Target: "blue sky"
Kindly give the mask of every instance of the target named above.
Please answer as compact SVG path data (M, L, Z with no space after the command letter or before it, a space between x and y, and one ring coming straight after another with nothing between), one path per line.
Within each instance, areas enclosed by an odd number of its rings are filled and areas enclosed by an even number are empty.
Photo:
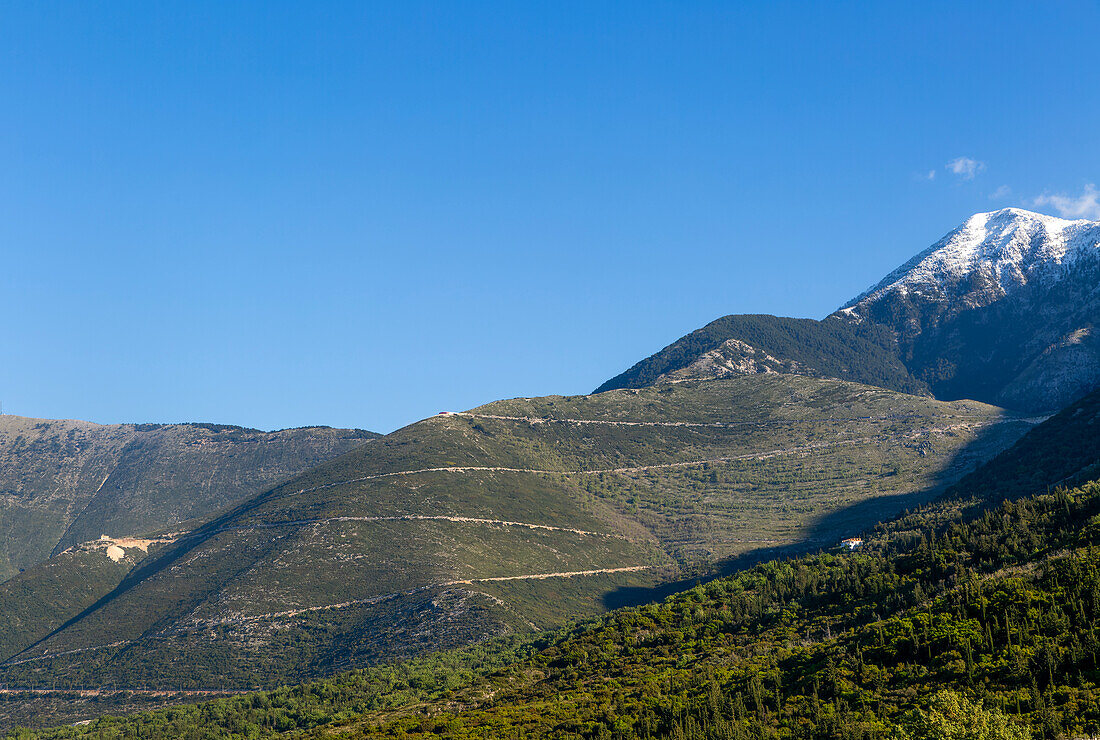
M1100 68L1096 59L1097 2L1014 3L676 2L434 3L112 2L0 4L0 393L6 413L110 422L206 420L267 428L319 424L389 430L432 413L519 395L585 392L693 328L730 312L823 317L975 212L1011 206L1097 215L1087 187L1100 181Z

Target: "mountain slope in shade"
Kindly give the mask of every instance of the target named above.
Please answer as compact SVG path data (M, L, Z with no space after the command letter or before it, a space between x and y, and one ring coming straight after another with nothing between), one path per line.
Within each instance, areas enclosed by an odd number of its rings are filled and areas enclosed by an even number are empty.
M0 613L4 618L0 622L0 655L12 655L33 644L78 615L116 587L135 565L162 547L168 538L135 539L125 538L117 540L97 540L70 548L44 562L35 564L0 585Z
M973 398L1028 411L1054 411L1100 385L1100 339L1095 330L1100 318L1100 222L1069 221L1017 209L978 214L842 308L834 317L887 326L897 337L899 354L913 376L927 384L940 399Z
M134 536L212 514L216 510L250 497L285 479L350 450L379 435L359 430L308 428L270 432L219 425L192 424L100 425L81 421L36 419L0 414L0 581L73 545L105 535Z

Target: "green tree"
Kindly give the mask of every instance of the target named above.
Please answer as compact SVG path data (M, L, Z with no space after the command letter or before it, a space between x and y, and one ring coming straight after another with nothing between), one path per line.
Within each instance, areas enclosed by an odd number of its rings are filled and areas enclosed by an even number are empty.
M1029 740L1032 736L1028 729L1014 723L1000 711L985 709L981 703L975 704L955 692L946 690L935 693L926 707L909 711L904 716L896 734L896 740Z

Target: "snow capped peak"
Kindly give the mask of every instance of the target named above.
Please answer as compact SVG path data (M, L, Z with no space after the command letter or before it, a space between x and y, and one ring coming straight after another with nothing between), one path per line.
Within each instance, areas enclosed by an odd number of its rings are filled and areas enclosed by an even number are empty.
M1084 220L1069 220L1018 208L1005 208L996 211L977 213L968 218L966 222L955 231L968 230L1013 230L1022 228L1031 230L1040 229L1053 233L1062 231L1075 225L1097 223Z
M1015 208L1006 208L996 211L975 214L931 247L900 267L875 286L844 306L841 310L850 315L859 315L861 305L874 302L888 294L942 300L961 297L960 293L973 289L974 280L968 278L980 277L983 291L982 303L987 303L1036 278L1057 277L1069 265L1086 255L1100 256L1100 221L1068 220Z

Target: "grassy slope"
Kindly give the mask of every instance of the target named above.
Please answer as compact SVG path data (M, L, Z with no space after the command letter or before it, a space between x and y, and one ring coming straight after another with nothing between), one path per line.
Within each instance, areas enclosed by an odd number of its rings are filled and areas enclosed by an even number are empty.
M1026 465L1007 467L1010 459L1059 474L1045 453L1068 448L1076 470L1100 461L1094 434L1089 445L1078 445L1080 434L1100 421L1097 394L1032 431L1017 447L963 482L943 505L950 514L969 492L1009 492L1013 499L960 521L944 521L937 505L880 527L863 551L778 561L686 591L659 604L627 609L522 643L497 643L264 694L46 732L45 737L224 736L228 734L359 737L809 737L888 737L903 723L919 734L925 724L911 710L945 687L971 695L1042 737L1094 735L1100 727L1100 496L1100 484L1046 493L1050 480L1032 477Z
M52 421L0 415L0 581L70 546L108 534L114 536L132 536L212 513L224 506L246 499L282 480L347 451L378 435L363 431L312 428L271 432L202 424L156 425L99 425L77 421Z
M654 594L647 588L676 577L709 571L784 548L810 547L852 534L955 479L1023 433L1022 422L999 423L999 410L979 404L941 402L848 383L791 376L756 376L579 397L503 401L475 410L475 416L433 417L327 463L229 513L142 563L97 608L35 649L54 656L0 668L0 682L21 686L72 685L239 687L286 682L498 635L547 627ZM642 566L648 570L559 578L489 581L483 579ZM466 521L391 518L402 516L469 517L583 530L578 532ZM390 475L386 473L454 466L525 468L549 473L465 469ZM588 424L565 420L653 421L662 425ZM88 650L123 640L126 645Z

